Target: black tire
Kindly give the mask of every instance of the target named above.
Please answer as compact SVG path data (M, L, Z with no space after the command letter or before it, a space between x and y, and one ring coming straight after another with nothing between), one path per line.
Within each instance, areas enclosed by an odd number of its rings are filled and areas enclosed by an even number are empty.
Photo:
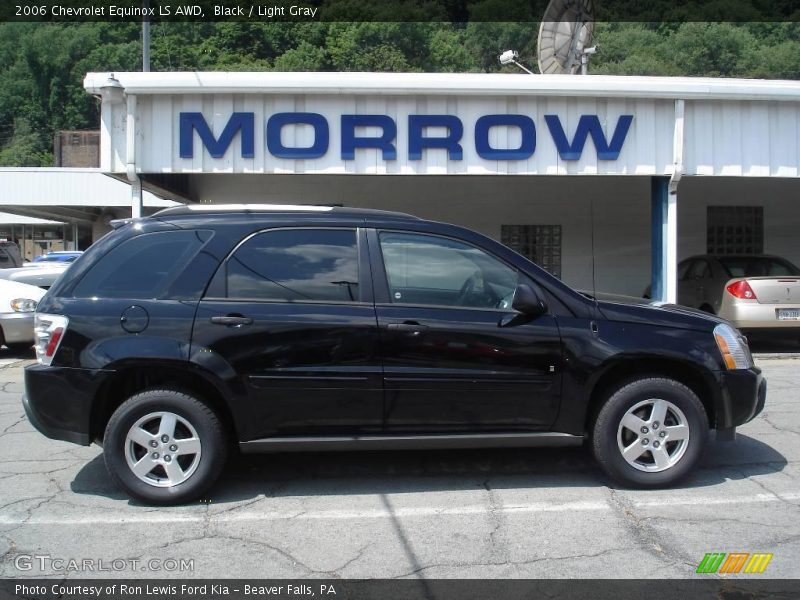
M672 379L657 377L643 377L634 380L630 380L611 393L599 412L592 428L592 448L596 459L605 472L622 485L637 488L656 488L674 485L690 473L700 458L708 438L709 423L704 407L694 392L684 385ZM640 469L659 468L655 463L655 450L643 450L642 456L630 463L622 454L621 447L633 448L631 439L635 436L630 429L621 429L621 422L630 409L642 404L639 414L645 415L653 408L646 402L653 399L665 400L681 412L689 431L684 445L676 441L665 443L661 451L671 452L676 462L660 471L649 471ZM637 432L636 444L648 441L651 448L659 438L653 436L652 421L647 421L647 434ZM678 424L677 413L670 409L667 419L670 425ZM664 430L665 424L656 422L661 431L656 431L655 436L670 434ZM622 443L618 445L618 433Z
M114 482L131 496L148 504L169 505L189 502L203 496L217 480L227 459L227 444L225 430L219 418L211 408L196 398L184 392L166 389L157 389L139 393L129 398L113 413L106 427L103 446L106 466ZM160 487L140 479L129 466L127 456L134 453L142 454L143 446L130 446L127 437L133 426L149 415L164 412L174 414L180 419L173 442L179 442L178 433L181 429L188 432L183 423L187 423L193 427L200 441L200 456L194 455L179 458L191 460L192 467L186 480L169 487ZM168 473L165 467L158 467L146 477L154 482L162 472L168 486ZM167 446L154 449L163 452L162 460L169 458ZM156 443L161 442L155 434ZM174 461L178 463L177 452ZM144 454L151 452L149 447Z

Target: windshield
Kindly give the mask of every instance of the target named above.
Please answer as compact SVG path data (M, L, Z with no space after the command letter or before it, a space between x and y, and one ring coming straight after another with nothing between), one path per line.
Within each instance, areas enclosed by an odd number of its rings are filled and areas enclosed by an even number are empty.
M786 276L796 276L800 275L800 269L791 263L781 258L766 257L739 256L741 257L720 257L719 261L722 265L730 277Z

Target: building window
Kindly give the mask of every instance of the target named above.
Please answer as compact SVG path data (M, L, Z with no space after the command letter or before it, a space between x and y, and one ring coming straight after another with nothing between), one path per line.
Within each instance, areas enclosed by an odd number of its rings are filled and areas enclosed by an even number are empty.
M561 278L561 225L501 225L501 242L534 262L556 277Z
M725 254L763 254L763 206L708 206L707 211L707 253L720 255Z

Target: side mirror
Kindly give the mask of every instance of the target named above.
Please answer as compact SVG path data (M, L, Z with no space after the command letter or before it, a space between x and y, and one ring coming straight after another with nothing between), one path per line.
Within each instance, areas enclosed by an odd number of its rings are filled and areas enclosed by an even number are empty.
M538 316L547 313L547 304L532 287L524 283L519 283L516 288L512 305L513 309L521 313L531 316Z

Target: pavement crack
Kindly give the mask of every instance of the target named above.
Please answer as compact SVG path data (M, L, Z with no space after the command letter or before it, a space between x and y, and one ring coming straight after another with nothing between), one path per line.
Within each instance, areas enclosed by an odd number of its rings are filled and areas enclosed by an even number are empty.
M639 546L647 552L654 552L655 556L673 565L683 565L691 562L692 557L684 555L678 550L670 548L668 544L662 540L657 530L649 524L648 519L639 516L631 503L627 501L614 489L609 488L609 504L620 518Z
M800 435L800 431L787 427L780 426L774 423L770 418L769 413L762 413L760 417L761 421L766 423L775 430L779 432L792 434L793 435Z
M341 578L341 572L349 566L354 563L360 560L363 556L366 550L371 547L374 543L368 543L360 548L357 552L355 556L351 558L341 565L327 571L325 573L332 577ZM320 571L316 571L317 573L321 573Z
M481 483L488 495L488 516L492 529L489 534L490 546L490 551L498 548L497 538L503 525L505 520L502 515L502 504L498 499L495 491L490 486L488 480ZM504 543L502 549L505 555L506 548Z
M399 579L418 575L428 570L436 568L450 568L508 566L524 566L551 561L580 560L600 557L615 552L625 552L631 550L626 547L624 548L611 548L603 550L599 552L587 554L571 554L559 556L550 556L521 560L484 561L470 562L435 563L424 565L402 574L390 577L390 579Z
M729 468L731 468L741 474L745 478L752 482L771 496L774 497L784 504L794 508L800 507L800 503L794 502L782 497L780 493L775 491L759 480L750 476L743 470L734 466Z
M228 540L242 542L246 544L252 544L266 548L278 554L288 560L294 565L299 566L304 569L309 573L316 574L327 574L327 571L315 569L306 564L297 557L288 551L280 547L267 542L244 537L228 535L214 535L209 536L215 540Z
M18 425L19 425L27 420L24 414L20 416L19 415L18 420L17 420L13 423L5 428L4 428L2 432L0 432L0 436L4 435L10 432L8 431L12 429Z

